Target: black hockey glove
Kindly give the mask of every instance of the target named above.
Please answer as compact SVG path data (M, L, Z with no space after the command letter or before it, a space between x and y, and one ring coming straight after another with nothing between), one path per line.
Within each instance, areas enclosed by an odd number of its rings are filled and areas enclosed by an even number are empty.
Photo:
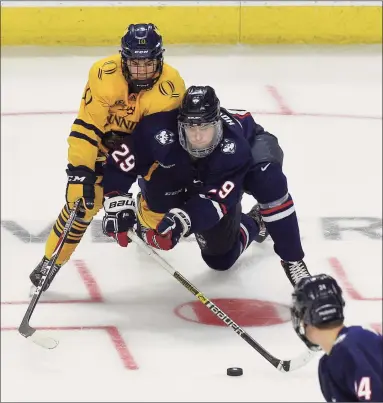
M73 204L76 200L81 199L83 200L83 207L88 210L94 209L96 173L87 167L83 166L75 167L69 163L66 172L68 176L68 181L66 191L66 201L70 207L68 208L73 208Z
M133 229L137 221L136 216L135 202L131 193L127 194L120 194L115 192L104 195L104 205L105 215L103 219L102 226L104 234L114 238L120 246L125 247L131 242L127 234L128 230Z

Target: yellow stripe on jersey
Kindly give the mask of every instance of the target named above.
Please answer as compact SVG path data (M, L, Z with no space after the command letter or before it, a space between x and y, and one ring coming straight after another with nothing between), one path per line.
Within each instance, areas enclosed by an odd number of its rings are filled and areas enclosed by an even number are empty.
M88 142L84 141L83 139L77 138L73 136L69 136L68 139L69 148L68 153L68 162L74 166L85 166L95 172L95 164L98 152L98 148Z
M157 213L150 210L146 202L142 196L142 194L139 198L138 202L137 211L137 215L138 219L142 226L148 228L155 229L164 216L164 214L162 213Z
M95 126L86 122L81 119L76 119L73 124L71 132L68 139L69 146L68 155L68 162L74 166L86 166L94 171L95 169L95 164L98 154L99 146L103 133Z
M145 177L143 178L147 181L149 181L150 180L152 175L154 171L158 168L159 164L160 163L157 162L153 163Z
M87 129L91 133L90 136L91 137L97 139L95 140L100 140L103 135L103 132L94 125L89 123L88 123L82 119L77 118L72 124L80 127L83 129Z

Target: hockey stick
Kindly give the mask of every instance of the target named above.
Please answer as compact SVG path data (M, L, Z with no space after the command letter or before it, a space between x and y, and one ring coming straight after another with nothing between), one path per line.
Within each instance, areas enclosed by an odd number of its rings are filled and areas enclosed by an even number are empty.
M44 268L46 273L42 277L39 284L36 288L34 292L28 308L18 329L19 333L26 338L30 338L35 343L47 349L53 349L58 346L58 341L50 337L44 336L34 328L30 326L29 322L41 295L49 274L55 263L63 247L81 205L81 199L78 199L75 203L59 239L50 260L46 264Z
M287 372L295 370L303 366L314 357L315 352L308 350L300 355L290 360L281 360L273 356L258 343L244 330L216 305L205 296L191 283L177 271L153 249L146 244L137 234L130 230L128 234L129 238L155 260L180 283L188 290L215 315L220 319L237 334L259 353L277 369L282 372Z

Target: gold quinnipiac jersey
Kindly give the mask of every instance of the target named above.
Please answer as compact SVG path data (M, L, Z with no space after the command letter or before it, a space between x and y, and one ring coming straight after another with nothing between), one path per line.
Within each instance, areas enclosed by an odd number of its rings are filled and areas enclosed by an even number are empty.
M164 63L162 73L159 79L151 89L137 93L129 93L128 84L122 73L121 64L121 56L118 54L98 61L91 67L87 84L84 91L78 115L72 126L68 141L69 145L68 156L68 162L74 166L85 166L98 173L98 167L96 161L100 163L104 160L108 150L103 139L107 138L107 133L112 131L121 135L130 134L143 116L158 112L171 110L178 107L186 90L184 82L177 70Z

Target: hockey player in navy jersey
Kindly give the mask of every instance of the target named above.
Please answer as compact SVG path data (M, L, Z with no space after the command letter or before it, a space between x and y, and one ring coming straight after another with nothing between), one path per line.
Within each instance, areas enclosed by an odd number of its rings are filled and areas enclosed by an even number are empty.
M383 402L383 336L358 326L352 326L348 327L344 325L344 311L345 302L342 296L342 291L335 279L325 274L321 274L299 280L295 287L293 295L293 302L291 310L294 329L298 335L311 350L322 350L326 353L319 361L319 381L324 398L329 402L356 402L360 401L377 402Z
M194 233L204 260L208 266L216 270L228 270L252 241L263 242L268 235L262 215L266 221L277 225L270 232L282 231L275 239L276 252L280 255L289 280L294 284L299 277L310 275L302 260L303 256L296 216L291 198L288 193L286 179L282 171L283 153L276 138L254 122L251 114L233 114L221 107L214 90L210 86L200 87L192 86L187 90L179 110L154 114L143 118L133 133L109 158L104 168L103 186L105 191L103 229L106 234L114 237L121 246L126 246L129 242L127 231L136 225L136 213L138 218L137 232L148 245L163 250L170 250L179 242L180 238ZM241 200L244 190L261 201L247 214L242 214ZM138 175L141 192L136 207L129 189Z

